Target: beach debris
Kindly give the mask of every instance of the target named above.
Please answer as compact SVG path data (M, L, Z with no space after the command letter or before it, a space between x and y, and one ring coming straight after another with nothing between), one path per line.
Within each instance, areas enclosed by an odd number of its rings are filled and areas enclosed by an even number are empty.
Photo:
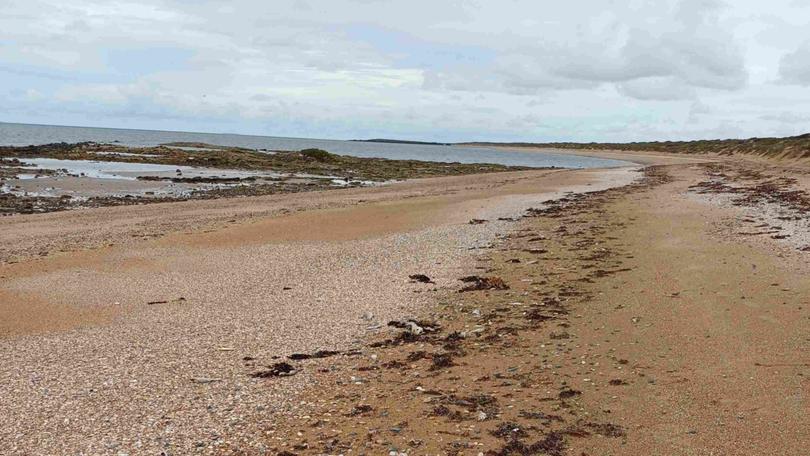
M581 391L570 389L572 388L564 388L558 395L560 399L568 399L581 395L582 393Z
M294 375L298 373L298 371L295 367L290 364L286 362L281 362L268 366L267 370L256 372L251 375L252 377L257 378L262 378L285 377Z
M372 406L367 404L358 404L348 413L344 416L352 417L370 414L374 410Z
M757 362L755 362L754 365L760 367L810 367L810 362L787 363L782 363L768 364Z
M389 321L388 326L404 330L413 335L418 336L426 332L433 332L439 329L438 325L427 322L414 320L397 321Z
M149 305L156 305L163 304L176 303L180 303L185 301L187 300L183 297L179 297L179 298L169 301L170 300L162 300L150 301L145 304Z
M540 412L532 412L522 411L518 414L521 418L542 420L550 424L552 421L561 422L565 421L561 416L557 415L553 415Z
M450 367L454 365L452 355L449 353L437 353L432 355L432 361L430 369L434 371Z
M585 427L589 428L593 432L599 435L606 437L610 437L614 438L626 436L625 430L620 426L614 424L606 423L596 423L590 422L585 424Z
M287 359L299 361L298 360L316 359L320 359L335 356L342 353L338 351L319 350L311 354L307 354L297 353L289 355Z
M469 224L474 225L486 223L488 222L488 220L482 219L471 219L469 222Z
M529 248L531 249L525 249L524 251L528 253L537 254L541 254L546 253L549 251L545 249L533 248Z
M509 440L514 439L520 437L525 437L527 434L525 430L521 429L519 425L515 423L511 422L505 422L496 427L496 429L489 432L493 435L493 436Z
M491 290L489 289L504 290L509 289L508 285L504 282L502 278L494 276L488 277L472 276L462 277L459 281L471 284L461 289L459 292L463 292L479 290Z
M497 451L490 451L486 454L493 456L522 455L544 454L554 456L563 456L566 446L566 442L563 433L555 431L547 434L544 439L532 444L527 444L518 438L510 439L502 448Z
M408 277L414 282L433 284L435 284L435 283L431 278L426 275L422 274L413 274Z
M222 380L220 378L200 377L193 377L192 380L194 383L203 384L208 384L218 382Z
M549 321L557 317L550 315L542 309L537 308L533 307L525 313L525 318L531 321L538 322ZM552 333L551 338L555 340L555 333Z
M430 356L427 352L423 350L420 350L409 353L405 360L412 363L422 359L430 358Z

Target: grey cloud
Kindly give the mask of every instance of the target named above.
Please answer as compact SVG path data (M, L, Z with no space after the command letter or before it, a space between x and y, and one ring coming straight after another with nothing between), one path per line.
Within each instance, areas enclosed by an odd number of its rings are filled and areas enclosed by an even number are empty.
M759 116L763 120L774 121L786 124L804 124L810 122L810 114L801 114L793 112L784 111L779 113L772 113Z
M670 99L678 93L677 97L692 97L696 88L736 90L744 87L748 78L742 53L731 34L721 28L716 16L721 4L710 0L684 0L678 6L673 17L665 10L659 12L652 25L620 14L613 18L614 23L585 37L576 34L566 41L541 41L521 47L520 53L506 54L496 60L493 66L476 68L462 67L427 71L426 88L456 90L499 90L514 94L531 94L550 89L558 90L592 88L605 83L618 83L622 93L644 99ZM662 87L661 81L666 81L666 88Z
M804 86L810 86L810 41L807 41L794 51L783 56L780 62L779 73L783 82L790 84L794 84Z
M619 92L627 96L641 100L655 100L660 101L683 100L695 99L697 93L694 87L677 78L671 77L649 77L636 79L621 83L616 86Z

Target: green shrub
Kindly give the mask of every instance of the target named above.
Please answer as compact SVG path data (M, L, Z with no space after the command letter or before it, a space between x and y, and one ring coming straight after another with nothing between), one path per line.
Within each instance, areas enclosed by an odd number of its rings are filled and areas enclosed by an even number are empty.
M314 148L310 149L301 150L300 154L305 157L311 159L321 162L325 162L334 161L335 155L328 152L324 150Z

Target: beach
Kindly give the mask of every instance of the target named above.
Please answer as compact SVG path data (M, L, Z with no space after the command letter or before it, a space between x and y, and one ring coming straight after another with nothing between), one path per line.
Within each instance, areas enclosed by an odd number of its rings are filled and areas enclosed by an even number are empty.
M808 184L804 170L770 163L656 153L600 153L605 157L636 162L635 166L579 170L535 170L414 179L383 186L95 208L0 218L0 416L0 454L390 454L801 454L807 441L808 343L807 269L802 232L803 214L794 194L734 202L746 193L805 190ZM762 190L760 183L788 176L773 189Z
M527 205L563 192L621 184L633 178L628 170L609 173L544 171L419 180L377 189L354 189L238 200L218 200L108 208L2 218L3 259L13 263L2 265L4 396L15 400L3 403L3 444L7 451L113 451L106 447L161 449L192 451L200 440L208 447L211 436L238 431L249 441L307 384L309 374L297 375L280 389L267 388L266 382L252 379L242 358L264 359L327 348L345 348L366 334L366 327L411 313L425 305L425 298L414 296L407 276L417 271L452 276L464 267L469 249L490 243L497 225L468 225L473 218L519 215ZM132 429L123 423L138 423L148 428Z

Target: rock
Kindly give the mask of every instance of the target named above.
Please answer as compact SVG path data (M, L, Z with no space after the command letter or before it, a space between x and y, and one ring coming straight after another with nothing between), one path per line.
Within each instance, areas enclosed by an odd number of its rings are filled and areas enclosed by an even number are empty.
M407 330L412 334L416 335L420 335L424 333L424 329L412 321L407 323L408 325Z

